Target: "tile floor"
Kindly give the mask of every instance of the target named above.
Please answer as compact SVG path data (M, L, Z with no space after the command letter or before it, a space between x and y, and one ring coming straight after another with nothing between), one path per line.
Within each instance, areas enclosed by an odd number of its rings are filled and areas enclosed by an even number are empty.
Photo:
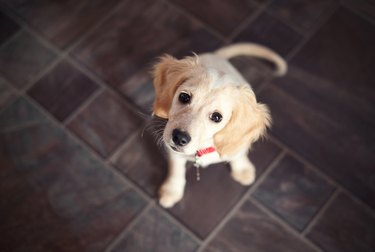
M375 252L375 74L375 5L373 1L331 0L265 0L205 1L179 0L96 0L92 1L0 0L0 251L205 251L209 252L260 251ZM251 83L261 101L269 105L275 122L268 139L256 143L249 155L257 168L257 181L250 187L241 186L230 179L227 164L214 165L202 171L200 182L195 181L195 170L188 164L186 195L178 205L167 211L156 204L156 191L166 175L165 155L150 132L150 109L154 97L149 70L157 56L167 52L179 57L195 52L211 51L230 42L251 41L267 45L286 57L289 63L289 72L284 78L273 79L271 67L261 61L245 57L233 58L233 63Z

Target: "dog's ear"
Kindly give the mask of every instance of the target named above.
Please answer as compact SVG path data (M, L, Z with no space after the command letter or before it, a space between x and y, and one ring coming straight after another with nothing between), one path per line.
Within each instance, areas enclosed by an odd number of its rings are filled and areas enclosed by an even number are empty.
M214 139L215 145L217 150L221 156L229 155L233 155L242 148L249 148L253 142L257 140L265 134L267 129L271 124L271 117L267 106L263 104L257 103L255 95L251 89L247 87L238 87L233 96L234 106L230 120L222 130L215 134Z
M198 63L198 59L191 57L187 57L181 60L178 60L173 57L169 55L164 55L156 65L155 65L153 73L154 78L153 82L155 90L155 99L153 109L153 114L159 117L167 119L174 95L178 87L188 78L189 74Z

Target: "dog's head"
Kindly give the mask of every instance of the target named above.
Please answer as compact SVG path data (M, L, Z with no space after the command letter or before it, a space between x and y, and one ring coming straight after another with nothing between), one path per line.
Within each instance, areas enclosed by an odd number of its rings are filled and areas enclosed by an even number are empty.
M188 155L194 155L198 150L212 146L216 148L219 154L223 157L235 154L238 151L248 147L260 137L264 135L271 122L269 111L265 105L257 103L255 96L248 84L238 83L230 76L214 69L208 69L201 65L198 57L189 57L179 60L167 55L156 64L154 71L154 84L156 95L153 109L154 115L168 120L163 136L163 140L168 147L177 152Z

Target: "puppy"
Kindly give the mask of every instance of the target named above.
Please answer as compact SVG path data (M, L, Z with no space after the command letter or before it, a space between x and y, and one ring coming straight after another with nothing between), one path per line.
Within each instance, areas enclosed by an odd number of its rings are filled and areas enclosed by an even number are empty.
M256 44L244 43L246 44L237 44L222 48L215 52L178 60L168 55L163 56L154 68L154 86L156 95L153 110L154 115L168 120L163 133L163 141L167 148L169 159L169 174L159 191L159 203L167 209L182 199L186 182L185 175L185 165L188 160L195 162L196 166L204 167L217 162L229 162L233 179L244 185L251 185L255 178L255 168L247 156L251 144L265 134L267 129L271 124L271 116L266 105L258 103L252 88L236 69L229 63L228 59L235 56L246 55L265 59L270 61L276 65L276 75L284 75L287 69L286 63L279 55L267 48Z

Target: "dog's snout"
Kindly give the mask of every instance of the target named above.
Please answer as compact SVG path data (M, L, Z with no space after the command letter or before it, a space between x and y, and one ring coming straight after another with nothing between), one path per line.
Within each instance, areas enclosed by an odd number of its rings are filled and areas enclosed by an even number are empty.
M183 146L187 145L190 141L191 139L190 135L186 132L182 131L178 129L174 129L172 133L172 139L175 144L179 146Z

